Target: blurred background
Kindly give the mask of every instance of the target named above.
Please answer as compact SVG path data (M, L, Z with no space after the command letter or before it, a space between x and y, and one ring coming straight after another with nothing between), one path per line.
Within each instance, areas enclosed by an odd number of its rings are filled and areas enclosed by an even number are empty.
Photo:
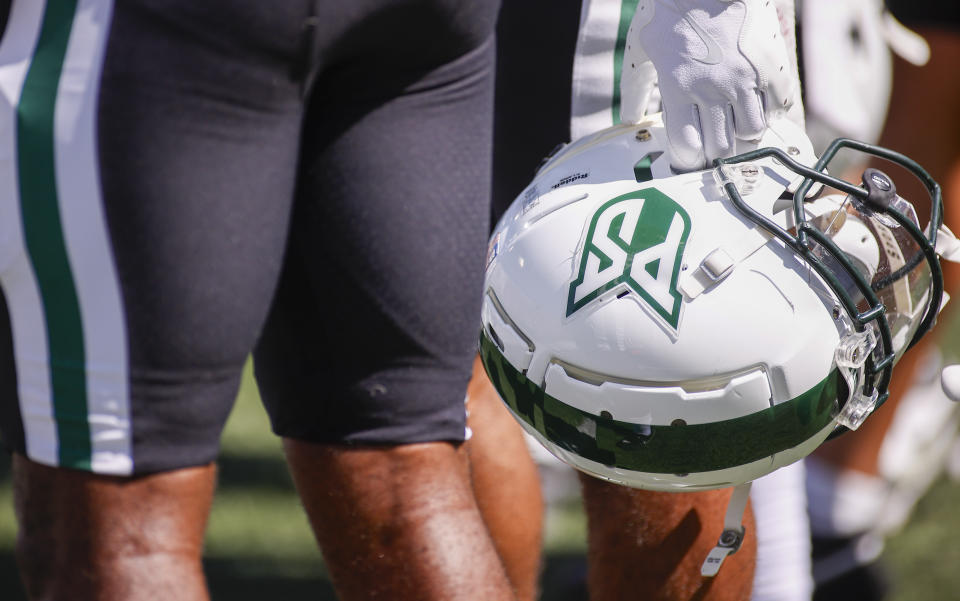
M271 599L290 601L336 599L283 461L279 441L271 432L248 364L238 399L224 434L220 463L220 483L208 530L206 549L206 569L213 598L236 601ZM914 514L903 530L888 541L883 558L893 585L891 601L941 601L960 598L960 511L960 456L916 507ZM575 487L558 493L555 482L548 482L552 489L547 494L554 497L547 515L545 543L546 559L542 581L543 601L585 601L584 576L585 522ZM0 456L0 601L21 601L25 599L18 579L13 552L16 530L13 514L9 456ZM955 321L941 326L946 331L941 339L949 341L948 356L960 357L960 325Z

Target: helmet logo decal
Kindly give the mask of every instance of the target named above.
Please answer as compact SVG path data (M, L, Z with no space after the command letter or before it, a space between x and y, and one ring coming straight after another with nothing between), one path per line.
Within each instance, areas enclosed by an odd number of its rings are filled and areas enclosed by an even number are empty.
M675 331L678 327L682 296L676 288L683 252L691 226L690 217L678 203L657 189L647 188L619 196L603 204L592 217L583 245L576 278L570 284L566 314L568 317L607 292L623 285L634 291L645 303Z

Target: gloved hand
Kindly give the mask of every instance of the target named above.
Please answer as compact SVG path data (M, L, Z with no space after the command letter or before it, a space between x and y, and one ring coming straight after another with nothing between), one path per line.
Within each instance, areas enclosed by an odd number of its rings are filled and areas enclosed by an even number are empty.
M737 140L758 140L772 118L783 116L796 104L799 111L799 79L782 34L775 3L771 0L640 0L627 35L621 78L621 119L625 122L637 122L643 117L654 85L654 72L659 83L672 164L678 170L693 170L709 166L714 158L728 156L737 153Z
M941 385L946 396L951 400L956 402L960 401L960 365L956 364L944 367L941 373Z

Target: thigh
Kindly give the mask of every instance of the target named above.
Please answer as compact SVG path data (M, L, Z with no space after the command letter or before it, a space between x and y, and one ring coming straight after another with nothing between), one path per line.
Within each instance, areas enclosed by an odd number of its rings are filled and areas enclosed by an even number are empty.
M477 337L483 265L488 231L494 2L472 4L473 17L438 29L423 28L429 17L419 13L416 22L399 22L400 15L391 13L391 20L367 19L361 40L349 37L340 44L336 62L329 60L318 75L305 124L302 171L287 263L271 315L255 356L258 383L278 434L316 442L393 443L464 439L464 401ZM449 10L456 2L422 3Z
M299 63L299 32L308 12L260 10L257 3L128 1L14 2L0 50L1 118L8 120L0 145L11 160L3 161L1 280L9 311L13 352L3 359L15 363L17 404L4 406L19 419L4 426L5 441L37 462L117 474L142 473L210 462L216 452L218 435L236 391L240 370L265 316L283 255L296 166L301 86L291 66Z

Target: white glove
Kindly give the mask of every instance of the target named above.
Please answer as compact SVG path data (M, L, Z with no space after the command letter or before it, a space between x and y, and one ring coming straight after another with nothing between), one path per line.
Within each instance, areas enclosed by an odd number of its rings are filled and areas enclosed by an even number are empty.
M941 373L941 385L946 396L951 400L956 402L960 401L960 365L955 364L944 367Z
M621 78L621 119L625 122L637 122L644 116L656 74L659 84L672 163L678 170L694 170L708 166L714 158L729 156L737 152L736 140L758 140L773 117L785 116L794 104L799 104L799 80L782 35L775 4L770 0L640 0L627 35Z

